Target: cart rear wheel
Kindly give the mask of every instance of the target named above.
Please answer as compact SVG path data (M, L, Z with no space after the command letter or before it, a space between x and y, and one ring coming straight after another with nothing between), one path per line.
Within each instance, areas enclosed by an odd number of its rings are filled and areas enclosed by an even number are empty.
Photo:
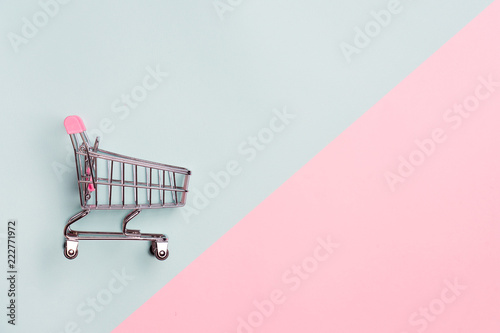
M75 242L71 242L71 247L68 247L68 241L66 241L64 245L64 251L63 253L66 258L71 260L76 258L78 255L78 244L79 243ZM76 243L76 245L75 247L75 243Z
M71 250L68 251L68 250L65 245L64 251L64 255L66 258L71 260L76 258L78 255L78 250L75 251Z

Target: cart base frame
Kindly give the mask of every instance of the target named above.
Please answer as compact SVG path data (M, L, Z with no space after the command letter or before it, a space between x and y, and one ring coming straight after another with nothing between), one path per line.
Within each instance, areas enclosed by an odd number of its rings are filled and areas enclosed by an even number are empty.
M123 223L122 232L79 231L71 229L71 225L89 214L91 210L85 209L69 219L64 229L64 235L66 239L64 247L64 254L67 259L75 259L78 254L78 245L80 240L133 240L152 241L150 252L159 260L163 260L167 259L169 255L168 246L168 238L165 234L142 233L138 230L128 229L127 224L142 211L139 209L135 209L123 219Z

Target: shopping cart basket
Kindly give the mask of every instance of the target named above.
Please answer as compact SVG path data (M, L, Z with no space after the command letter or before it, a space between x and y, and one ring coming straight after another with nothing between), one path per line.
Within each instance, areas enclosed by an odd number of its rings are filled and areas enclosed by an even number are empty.
M67 132L70 136L75 156L77 180L79 189L80 203L83 210L70 218L64 229L65 238L64 255L69 259L74 259L78 254L78 240L140 240L151 241L150 251L160 260L165 260L168 256L168 237L162 234L150 234L142 233L138 230L127 229L127 224L144 209L181 207L185 205L189 179L191 172L184 168L133 158L103 150L99 148L99 136L92 146L81 118L77 116L70 116L65 119L64 124ZM72 224L89 214L93 210L133 210L123 219L122 232L78 231L69 228Z

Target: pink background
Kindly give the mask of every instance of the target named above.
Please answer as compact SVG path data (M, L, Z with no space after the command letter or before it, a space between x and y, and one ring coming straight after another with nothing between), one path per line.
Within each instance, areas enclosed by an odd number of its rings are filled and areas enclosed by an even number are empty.
M432 56L225 235L120 325L114 332L305 332L478 332L500 332L499 209L500 192L498 175L500 168L500 85L455 129L443 118L447 110L475 93L481 77L500 82L499 60L500 4L498 0ZM392 191L385 179L386 172L397 172L400 155L407 159L418 148L414 141L431 138L435 128L440 128L446 136L410 175ZM326 239L329 235L339 246L331 253L318 249L318 238ZM302 263L308 274L296 275L289 269ZM461 291L449 287L454 283L467 287ZM266 310L258 310L254 301L267 305ZM280 303L269 307L271 298ZM430 308L428 317L420 314Z

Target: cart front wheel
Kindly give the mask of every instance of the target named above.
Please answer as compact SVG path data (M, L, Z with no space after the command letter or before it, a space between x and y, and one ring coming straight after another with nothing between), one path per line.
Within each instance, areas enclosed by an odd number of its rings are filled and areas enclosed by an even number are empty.
M162 261L167 259L169 255L169 253L168 249L166 249L164 245L158 246L157 242L155 241L153 241L150 247L150 253L154 255L157 259Z
M167 259L169 255L169 251L167 249L166 251L160 250L162 251L158 251L155 253L155 257L159 260L163 260L162 261Z

